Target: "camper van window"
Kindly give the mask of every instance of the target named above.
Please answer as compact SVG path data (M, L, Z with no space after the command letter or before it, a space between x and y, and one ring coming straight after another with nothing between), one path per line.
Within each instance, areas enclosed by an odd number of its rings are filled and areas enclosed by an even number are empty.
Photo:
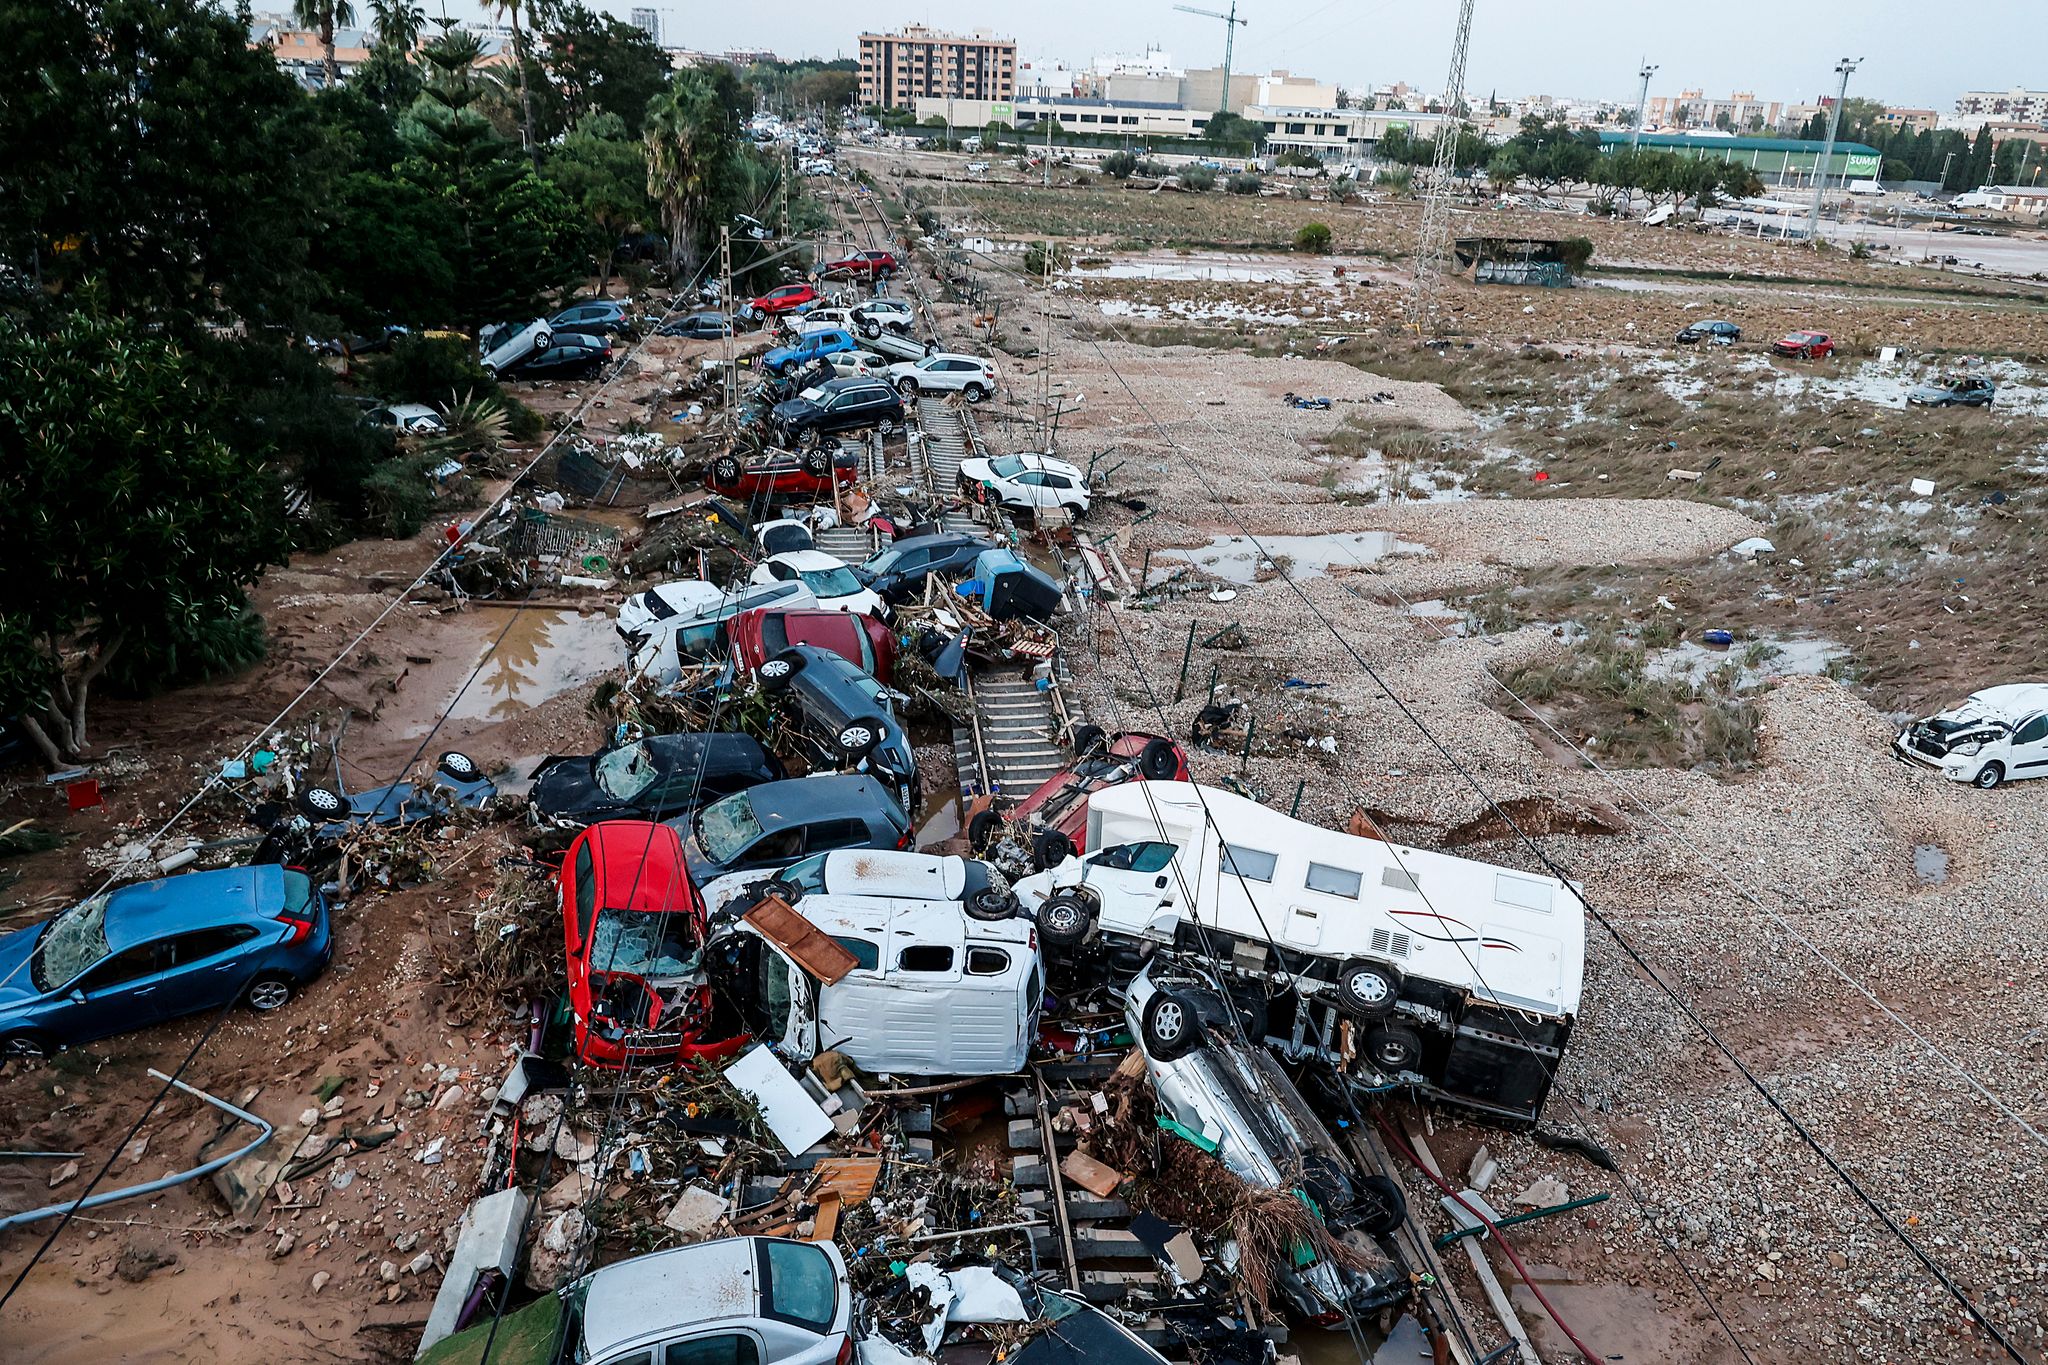
M1007 971L1010 964L1009 955L1001 949L982 947L968 949L966 961L966 972L971 975L1000 975Z
M1305 882L1308 889L1322 893L1352 899L1359 898L1362 882L1362 873L1333 866L1309 862Z
M1545 913L1552 911L1552 888L1547 884L1508 874L1497 874L1495 899L1499 902Z
M759 954L759 1003L767 1018L766 1036L779 1040L786 1034L791 1008L791 992L790 969L778 953L765 947Z
M834 942L847 949L854 957L857 969L876 970L879 964L879 950L876 944L861 938L848 936L834 936Z
M1223 866L1225 872L1251 881L1272 882L1278 856L1270 852L1225 844L1223 850Z
M951 947L940 945L913 945L903 949L898 960L898 969L909 972L948 972L954 968L954 951Z

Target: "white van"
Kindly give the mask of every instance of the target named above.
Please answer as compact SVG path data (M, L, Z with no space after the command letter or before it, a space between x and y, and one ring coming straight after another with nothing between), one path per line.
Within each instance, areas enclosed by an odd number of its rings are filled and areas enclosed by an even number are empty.
M1847 186L1847 192L1852 195L1859 196L1882 196L1885 192L1884 188L1881 183L1875 180L1851 180Z
M1330 1048L1344 1020L1363 1038L1357 1054L1379 1072L1486 1111L1532 1120L1540 1108L1580 1005L1584 960L1584 906L1573 887L1556 878L1355 836L1298 821L1232 792L1185 783L1147 782L1107 788L1090 796L1085 845L1091 852L1019 881L1014 888L1051 953L1068 952L1095 939L1104 957L1152 946L1200 954L1230 976L1272 987L1304 1006L1268 1025L1285 1053L1342 1061Z
M1017 901L1000 873L983 861L957 856L882 849L839 849L812 855L771 874L756 870L730 873L707 882L698 891L708 914L715 918L730 905L742 911L771 890L793 903L797 897L818 894L961 902L972 918L988 920L1006 918L1016 913Z
M959 902L825 894L804 896L792 906L778 899L761 902L712 943L726 948L750 1030L791 1060L806 1061L827 1050L838 1050L866 1072L918 1076L1009 1075L1023 1066L1036 1033L1044 980L1033 924L1022 916L987 922L970 917Z
M679 681L685 665L705 661L722 652L725 622L742 612L759 606L786 610L805 610L817 607L816 597L802 581L780 581L768 584L742 584L726 589L696 579L656 586L623 601L615 624L626 647L634 677L665 686Z
M1902 760L1939 771L1951 781L1965 782L1987 791L2009 780L2048 776L2048 682L1997 686L1979 691L1949 710L1912 722L1893 740L1893 751Z

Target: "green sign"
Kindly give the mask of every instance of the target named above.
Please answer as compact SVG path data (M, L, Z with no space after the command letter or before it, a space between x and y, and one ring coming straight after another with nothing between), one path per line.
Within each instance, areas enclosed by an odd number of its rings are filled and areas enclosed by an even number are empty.
M991 121L1015 122L1015 112L1013 103L1002 101L992 102L991 111Z

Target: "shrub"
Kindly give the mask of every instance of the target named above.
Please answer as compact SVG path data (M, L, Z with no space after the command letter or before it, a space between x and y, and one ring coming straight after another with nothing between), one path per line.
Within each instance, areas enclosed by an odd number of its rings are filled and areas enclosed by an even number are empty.
M497 393L496 383L483 371L472 342L458 337L405 336L397 339L388 355L380 356L364 367L363 382L369 390L390 402L442 404L455 392Z
M1153 159L1145 158L1138 161L1136 168L1136 173L1151 177L1158 177L1167 174L1167 168L1163 163Z
M1242 195L1256 195L1263 189L1263 180L1256 174L1246 172L1231 175L1226 185L1227 193Z
M105 675L106 685L118 695L145 698L247 669L265 656L268 643L264 622L245 597L193 620L165 621L158 631L135 636L110 660Z
M1314 254L1324 254L1329 251L1332 239L1332 230L1328 225L1319 221L1312 221L1302 225L1297 231L1294 238L1294 247L1298 251Z
M1357 182L1355 176L1345 175L1338 177L1331 182L1328 193L1331 201L1345 204L1357 196Z
M1190 166L1183 168L1179 175L1179 183L1183 188L1199 192L1207 192L1217 185L1217 173L1210 168L1201 166Z
M1138 158L1128 151L1116 151L1103 158L1101 168L1104 173L1119 180L1128 178L1138 168Z
M1594 244L1590 239L1583 237L1573 237L1560 242L1560 251L1568 268L1574 273L1582 272L1594 255Z
M429 514L435 499L435 491L427 470L441 461L438 456L398 456L380 464L363 483L370 525L379 533L393 539L407 538L417 533Z
M1311 193L1307 186L1297 184L1290 187L1290 198L1299 201L1308 201L1311 197Z

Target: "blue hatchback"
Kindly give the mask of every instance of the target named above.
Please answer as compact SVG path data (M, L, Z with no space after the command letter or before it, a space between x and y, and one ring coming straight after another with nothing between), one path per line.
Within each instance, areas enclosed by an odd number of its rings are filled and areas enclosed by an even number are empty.
M0 936L0 1056L32 1056L242 1000L261 1013L276 1010L325 968L332 954L328 908L306 874L270 863L183 875L126 886L82 902L43 924Z

